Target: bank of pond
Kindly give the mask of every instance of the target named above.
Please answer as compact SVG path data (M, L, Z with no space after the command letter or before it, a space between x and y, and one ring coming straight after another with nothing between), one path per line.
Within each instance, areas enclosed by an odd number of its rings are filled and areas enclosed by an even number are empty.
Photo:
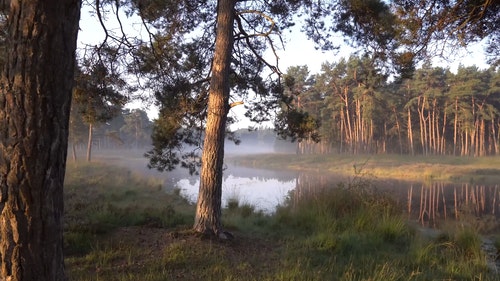
M67 269L69 280L500 280L496 258L500 238L498 233L499 187L469 183L457 184L408 182L408 186L404 188L397 182L380 182L364 177L350 177L332 182L332 175L286 171L278 174L268 169L257 169L258 175L252 175L254 168L226 167L224 192L234 194L225 198L222 217L225 228L234 234L235 240L223 242L200 237L190 231L194 216L193 202L183 184L196 185L196 178L175 178L147 177L126 168L97 163L68 166L65 193L65 245ZM285 183L274 195L260 195L254 205L245 188L244 182ZM230 178L238 179L239 184L228 184ZM275 205L271 211L262 202Z
M422 226L431 227L438 227L441 222L452 219L459 219L463 217L493 217L498 220L500 213L500 184L455 183L429 180L424 181L381 179L362 174L347 176L340 174L309 171L272 170L233 165L227 165L223 178L223 204L227 205L235 201L253 206L257 210L270 214L274 212L277 207L283 204L294 204L305 197L313 197L324 192L324 189L348 187L354 190L369 190L374 193L386 194L403 206L402 212L406 212L410 220L419 222ZM166 192L176 191L193 203L196 201L199 184L199 177L184 175L180 177L167 177L165 187ZM494 220L484 228L490 228L493 232L498 226Z

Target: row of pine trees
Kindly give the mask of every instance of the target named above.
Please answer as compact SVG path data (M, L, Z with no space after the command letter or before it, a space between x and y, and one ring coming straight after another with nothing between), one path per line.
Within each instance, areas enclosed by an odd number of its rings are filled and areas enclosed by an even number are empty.
M319 74L310 75L306 66L298 66L289 68L284 78L288 94L294 96L296 107L307 112L318 120L320 125L317 133L322 137L318 144L310 140L304 140L298 144L298 153L398 153L402 154L476 156L499 155L500 123L500 72L493 68L481 70L474 66L459 66L455 74L446 68L436 67L427 62L415 71L411 79L391 79L374 66L370 59L353 56L334 63L324 63Z

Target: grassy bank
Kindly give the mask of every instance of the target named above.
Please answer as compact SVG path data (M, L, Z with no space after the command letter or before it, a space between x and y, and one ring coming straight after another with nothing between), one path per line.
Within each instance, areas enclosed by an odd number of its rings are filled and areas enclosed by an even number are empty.
M206 239L195 235L189 230L193 220L194 207L177 195L163 193L160 180L143 178L125 169L98 164L69 165L65 190L65 239L66 267L70 280L314 280L497 280L498 276L488 269L486 258L480 248L480 236L474 230L460 227L433 237L424 234L407 224L399 206L389 198L372 193L361 186L332 189L298 201L293 198L272 215L255 212L252 206L239 204L235 199L223 212L224 224L235 236L235 240L223 242Z
M264 154L262 155L250 155L242 157L235 157L228 159L236 164L262 168L306 170L311 171L325 171L350 176L360 173L366 175L381 179L397 179L417 181L424 181L431 180L451 182L470 182L482 184L500 184L500 157L477 157L431 156L374 155L316 155Z

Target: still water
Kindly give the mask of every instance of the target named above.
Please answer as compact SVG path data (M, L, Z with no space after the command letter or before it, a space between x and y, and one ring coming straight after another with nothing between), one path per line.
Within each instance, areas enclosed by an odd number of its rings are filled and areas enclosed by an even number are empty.
M417 221L423 225L431 226L444 219L459 219L467 216L486 218L496 225L500 217L500 184L490 185L471 183L414 182L395 180L384 180L368 177L342 177L338 175L321 172L309 172L285 170L279 171L230 165L225 167L223 179L223 207L229 199L236 199L241 203L250 204L267 213L272 213L278 205L285 203L286 199L292 197L295 201L309 195L313 195L324 188L330 188L342 184L346 185L353 182L355 186L367 186L381 192L385 192L389 194L400 203L403 212L407 213L410 219ZM145 158L124 158L120 156L114 155L100 158L107 162L127 167L134 171L139 171L146 175L165 179L164 187L167 193L179 188L181 194L195 204L199 186L199 176L190 176L185 169L162 173L152 170L145 169L146 164Z
M261 210L267 213L272 213L278 205L283 204L288 194L294 190L297 186L296 181L298 173L290 171L273 171L262 169L232 166L226 166L224 172L222 190L222 198L223 206L226 206L228 200L236 200L241 204L249 204L253 206L258 210ZM199 176L189 176L176 174L169 177L165 185L166 191L172 191L172 189L179 189L181 194L191 202L195 203L197 199L199 184Z
M321 189L333 187L343 184L356 183L389 194L400 203L404 212L408 213L409 217L425 225L431 225L443 219L457 219L464 216L490 216L498 218L500 214L500 185L484 185L468 183L458 184L435 182L411 182L396 180L381 180L374 178L341 177L333 174L293 171L275 171L263 169L234 166L226 166L224 172L222 198L224 207L229 199L236 199L241 203L250 204L267 213L272 213L278 205L283 204L291 195L295 199L316 193ZM195 204L199 186L199 176L187 176L184 172L167 175L166 190L179 189L181 194Z

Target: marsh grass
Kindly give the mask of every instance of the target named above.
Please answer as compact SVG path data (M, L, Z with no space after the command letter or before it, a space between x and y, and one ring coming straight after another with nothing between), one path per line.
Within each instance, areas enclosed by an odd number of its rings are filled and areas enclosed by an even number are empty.
M272 214L266 214L236 199L223 210L223 225L235 235L235 240L223 242L200 237L190 231L194 207L177 195L164 193L155 179L146 179L124 169L97 164L69 167L65 193L66 203L65 249L67 270L70 280L142 280L147 281L172 280L406 280L498 280L498 276L488 270L484 256L480 249L480 236L474 229L465 227L450 228L436 237L425 236L411 226L400 212L401 207L387 195L376 193L361 181L322 190L301 198L290 198Z
M235 163L241 165L278 169L291 169L313 171L325 171L349 177L354 176L361 170L372 177L380 179L394 179L428 181L461 182L492 184L498 184L500 180L500 157L468 157L446 156L412 156L392 154L378 155L337 155L333 154L321 155L263 154L265 155L250 155L242 157L234 157L229 160Z

